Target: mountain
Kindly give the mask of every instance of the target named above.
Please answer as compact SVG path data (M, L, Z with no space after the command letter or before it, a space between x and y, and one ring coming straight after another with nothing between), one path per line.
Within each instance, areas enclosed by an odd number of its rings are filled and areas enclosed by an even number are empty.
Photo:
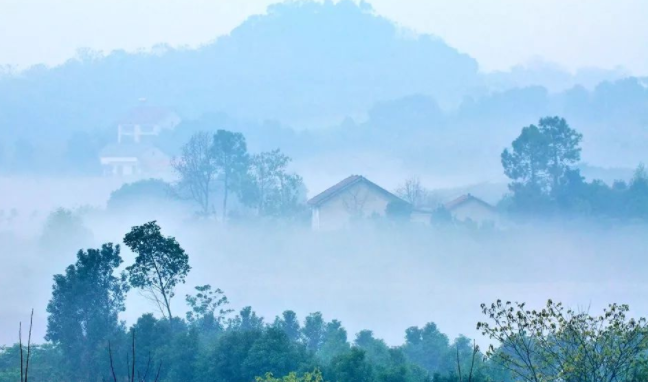
M196 117L205 113L225 112L236 117L263 120L278 120L298 128L322 126L341 121L345 116L363 115L376 102L417 94L432 95L440 105L457 105L467 91L479 82L478 65L474 59L453 49L434 36L414 34L375 14L367 4L346 0L338 2L292 2L271 6L264 15L252 16L228 35L198 49L177 49L158 47L147 53L114 52L105 57L85 51L63 65L53 68L35 67L16 75L0 76L0 130L12 132L14 136L56 138L70 131L89 130L110 126L118 116L144 96L150 103L174 108L184 117Z

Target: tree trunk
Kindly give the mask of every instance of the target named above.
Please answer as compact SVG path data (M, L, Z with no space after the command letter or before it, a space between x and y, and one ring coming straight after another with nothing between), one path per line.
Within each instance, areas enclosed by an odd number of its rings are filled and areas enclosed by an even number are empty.
M224 191L222 211L222 217L224 223L226 221L227 211L227 204L229 185L229 176L226 172L224 178Z

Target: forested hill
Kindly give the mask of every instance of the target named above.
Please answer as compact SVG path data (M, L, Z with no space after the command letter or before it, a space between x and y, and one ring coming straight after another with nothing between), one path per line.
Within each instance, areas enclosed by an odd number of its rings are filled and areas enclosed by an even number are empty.
M14 76L0 76L0 130L14 132L26 138L48 134L59 136L71 131L93 129L107 126L144 96L153 104L172 107L185 117L194 117L219 110L238 117L278 120L296 127L305 127L339 122L345 116L366 112L375 102L420 93L432 96L441 104L458 103L469 88L478 82L478 64L474 59L453 49L436 37L408 32L376 14L367 4L342 1L337 3L295 2L271 6L264 15L252 16L228 35L198 49L154 48L151 52L131 53L117 51L105 56L82 50L77 57L55 68L35 67Z

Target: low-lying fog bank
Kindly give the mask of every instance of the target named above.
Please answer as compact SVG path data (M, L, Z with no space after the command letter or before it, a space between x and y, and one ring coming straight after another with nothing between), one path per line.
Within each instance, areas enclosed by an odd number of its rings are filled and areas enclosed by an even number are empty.
M402 226L384 222L337 232L313 232L307 227L268 223L220 225L216 222L169 217L161 212L143 216L125 216L89 215L84 222L92 235L81 239L94 246L109 241L118 243L131 226L157 218L165 234L176 236L189 255L192 268L186 284L178 289L173 305L178 315L185 312L184 295L196 285L208 284L223 289L235 309L250 305L269 322L286 309L295 310L301 318L314 311L321 311L327 319L340 319L351 333L368 328L392 344L401 344L406 327L433 321L452 338L459 333L479 338L474 326L481 316L479 304L500 298L527 302L531 305L541 305L548 297L574 307L598 309L611 302L629 303L635 315L648 316L648 304L644 299L646 289L644 257L648 242L648 226L610 226L581 222L518 226L505 231L475 230L459 227ZM3 305L0 309L0 343L15 343L18 322L27 320L31 307L35 308L35 336L40 340L45 332L47 314L45 309L51 293L52 276L74 262L78 245L73 240L78 233L61 233L59 240L45 242L38 234L22 235L0 233L0 251L3 255L3 265L0 269L0 285ZM127 311L122 318L131 324L140 314L156 309L136 291L130 291L127 303ZM132 263L132 254L123 252L124 265Z

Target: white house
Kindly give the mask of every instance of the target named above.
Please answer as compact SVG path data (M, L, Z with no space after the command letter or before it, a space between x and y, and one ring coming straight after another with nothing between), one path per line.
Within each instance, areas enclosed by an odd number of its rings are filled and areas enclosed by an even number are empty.
M489 224L500 227L501 223L500 215L494 206L468 193L460 196L444 204L443 206L450 214L455 221L462 222L472 222L480 225Z
M117 143L145 143L150 141L150 138L157 136L164 130L170 130L175 128L181 121L178 115L168 109L149 106L143 104L131 110L117 122Z
M109 176L126 176L149 175L159 175L169 171L170 167L170 158L164 153L156 147L146 144L124 143L122 144L112 144L105 147L100 154L100 161L103 168L104 175Z
M356 219L385 215L387 206L390 202L403 201L395 195L363 177L358 175L352 175L310 199L308 203L312 212L312 227L316 230L332 230L346 227Z

